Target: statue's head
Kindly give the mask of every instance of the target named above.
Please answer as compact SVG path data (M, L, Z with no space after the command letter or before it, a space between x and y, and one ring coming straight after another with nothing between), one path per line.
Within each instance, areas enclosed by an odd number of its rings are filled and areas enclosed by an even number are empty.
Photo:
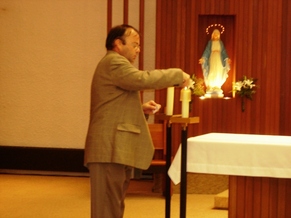
M211 38L213 40L219 40L220 38L220 31L218 29L214 29L212 33Z

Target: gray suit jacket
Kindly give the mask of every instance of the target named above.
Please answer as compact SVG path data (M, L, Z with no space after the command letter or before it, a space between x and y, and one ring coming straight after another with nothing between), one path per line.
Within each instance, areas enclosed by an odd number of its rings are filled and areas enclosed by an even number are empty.
M100 61L97 67L92 81L91 94L91 102L90 121L86 140L85 151L85 165L91 162L110 162L122 164L142 169L147 169L151 162L153 155L154 149L146 120L143 111L139 91L149 89L160 89L177 84L181 84L183 79L182 70L176 68L165 70L141 71L137 69L124 57L113 51L108 51L104 58Z

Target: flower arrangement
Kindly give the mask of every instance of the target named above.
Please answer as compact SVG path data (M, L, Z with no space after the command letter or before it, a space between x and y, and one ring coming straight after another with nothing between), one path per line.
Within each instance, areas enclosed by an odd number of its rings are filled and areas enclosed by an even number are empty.
M256 86L257 79L249 78L248 78L245 76L244 75L242 79L238 81L233 84L233 89L232 91L237 94L241 96L242 98L242 110L244 113L245 109L245 105L244 98L246 98L252 100L253 98L253 94L257 92L256 91L257 85Z
M192 95L201 96L205 95L204 80L201 78L197 78L194 73L191 77L192 83L189 87L191 89Z

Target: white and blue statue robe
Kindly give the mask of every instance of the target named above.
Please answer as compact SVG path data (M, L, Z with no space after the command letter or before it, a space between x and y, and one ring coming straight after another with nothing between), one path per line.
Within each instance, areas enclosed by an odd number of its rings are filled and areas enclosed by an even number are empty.
M221 86L223 85L226 80L228 76L228 72L230 68L228 61L228 56L223 43L221 40L210 40L207 45L202 56L203 59L204 57L204 61L201 66L202 68L205 84L207 88L208 92L209 91L221 90Z

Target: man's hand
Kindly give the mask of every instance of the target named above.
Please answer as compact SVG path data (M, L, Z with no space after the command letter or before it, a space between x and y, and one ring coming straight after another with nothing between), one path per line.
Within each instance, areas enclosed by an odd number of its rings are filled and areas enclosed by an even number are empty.
M151 100L150 101L143 104L142 107L145 115L146 114L153 114L157 112L161 107L161 105L156 103L155 101Z
M185 87L191 86L190 85L190 75L184 72L183 73L183 82L180 86L184 88Z

